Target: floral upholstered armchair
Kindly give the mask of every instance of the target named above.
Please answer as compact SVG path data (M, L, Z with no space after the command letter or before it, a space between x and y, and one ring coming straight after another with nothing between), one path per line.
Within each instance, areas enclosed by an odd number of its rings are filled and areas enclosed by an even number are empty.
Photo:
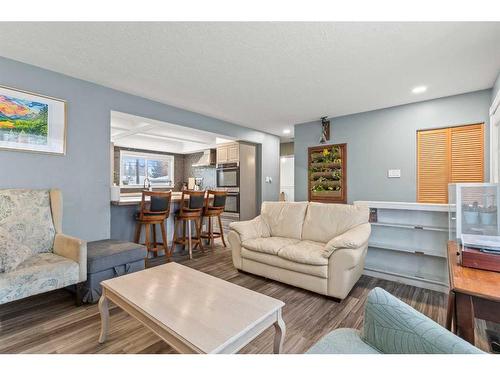
M62 193L58 190L44 190L0 189L0 305L9 302L37 294L83 282L86 278L87 249L85 241L62 234Z

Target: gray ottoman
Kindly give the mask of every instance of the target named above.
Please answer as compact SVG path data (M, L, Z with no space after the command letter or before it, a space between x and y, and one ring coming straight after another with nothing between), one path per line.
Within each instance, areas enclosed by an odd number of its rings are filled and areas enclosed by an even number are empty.
M101 240L87 243L87 279L82 288L82 302L87 303L97 303L101 295L101 281L109 279L126 274L142 270L145 268L145 259L147 255L146 247L135 243L115 240Z

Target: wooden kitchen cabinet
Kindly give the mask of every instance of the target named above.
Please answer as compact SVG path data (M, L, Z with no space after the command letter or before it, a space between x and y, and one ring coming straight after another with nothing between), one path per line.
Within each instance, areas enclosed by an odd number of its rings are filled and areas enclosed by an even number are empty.
M217 153L216 157L218 166L219 164L234 163L239 163L239 144L235 142L236 143L230 143L222 145L217 148Z

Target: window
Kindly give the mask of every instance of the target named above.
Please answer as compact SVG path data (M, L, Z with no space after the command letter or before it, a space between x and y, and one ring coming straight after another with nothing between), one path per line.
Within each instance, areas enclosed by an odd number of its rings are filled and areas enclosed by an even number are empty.
M439 129L417 131L417 201L423 203L448 203L448 183L469 182L484 182L484 124L469 125Z
M145 178L148 177L153 187L173 187L174 173L174 156L150 153L142 153L127 151L120 151L120 186L125 188L129 187L132 188L143 187Z

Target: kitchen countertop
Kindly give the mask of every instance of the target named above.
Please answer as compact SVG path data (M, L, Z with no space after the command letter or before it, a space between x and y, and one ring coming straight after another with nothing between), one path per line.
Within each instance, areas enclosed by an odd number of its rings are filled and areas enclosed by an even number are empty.
M120 206L133 205L137 205L141 203L142 197L142 193L124 193L120 194L120 200L118 201L111 201L112 206L113 205ZM172 192L172 195L171 202L181 202L182 192ZM186 197L185 200L189 199L189 197ZM149 201L148 197L146 200Z
M136 205L141 203L142 195L142 193L124 193L120 194L120 200L118 201L111 201L111 204L119 206L128 205ZM171 201L174 202L178 202L181 200L182 192L172 192L172 197ZM148 197L147 200L149 200Z

